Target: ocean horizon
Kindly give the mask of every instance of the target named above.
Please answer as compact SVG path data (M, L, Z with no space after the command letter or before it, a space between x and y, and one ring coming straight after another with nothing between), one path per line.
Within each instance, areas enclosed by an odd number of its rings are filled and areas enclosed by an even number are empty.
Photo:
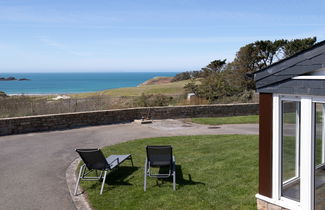
M100 91L110 89L128 87L135 87L149 79L159 76L167 76L165 77L175 76L178 72L93 72L95 73L87 72L77 72L73 73L66 72L62 73L0 73L0 77L14 77L18 79L26 78L30 80L17 81L19 80L7 81L0 81L0 90L10 95L23 94L31 95L54 94L67 94Z

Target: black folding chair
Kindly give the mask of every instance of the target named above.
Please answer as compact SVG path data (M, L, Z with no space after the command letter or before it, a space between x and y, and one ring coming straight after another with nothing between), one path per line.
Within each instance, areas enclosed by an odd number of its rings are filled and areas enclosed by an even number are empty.
M113 170L126 160L130 160L133 167L133 162L131 154L123 155L112 155L107 158L105 158L105 157L100 149L76 149L76 151L80 156L84 163L81 167L79 173L78 179L76 185L74 195L77 195L77 191L80 180L91 181L99 180L103 178L102 184L101 187L100 194L102 194L107 173ZM96 172L96 177L93 177L87 176L90 172L95 170ZM98 177L98 172L96 171L100 171L100 175ZM104 171L104 175L102 176L102 175ZM86 169L88 169L87 173Z
M171 176L173 176L173 190L176 190L176 162L175 158L172 154L172 147L169 145L165 146L148 146L146 147L147 157L145 161L144 172L144 191L146 191L146 186L147 176L151 177L162 178L167 178ZM152 174L150 170L152 168L167 168L169 173L165 174Z

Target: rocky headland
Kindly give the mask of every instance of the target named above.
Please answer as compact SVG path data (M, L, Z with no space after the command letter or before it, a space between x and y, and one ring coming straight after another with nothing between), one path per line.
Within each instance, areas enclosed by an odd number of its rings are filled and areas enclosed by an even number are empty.
M0 77L0 81L16 81L14 80L23 81L29 80L31 79L24 78L20 78L18 79L14 77L10 77L4 78L6 77Z

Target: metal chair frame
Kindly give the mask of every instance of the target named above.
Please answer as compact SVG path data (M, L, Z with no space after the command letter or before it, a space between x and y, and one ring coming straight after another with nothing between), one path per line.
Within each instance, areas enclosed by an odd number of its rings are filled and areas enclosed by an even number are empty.
M132 168L134 166L132 156L133 155L129 154L127 155L112 155L107 158L104 157L106 162L104 163L105 167L106 168L98 169L88 168L86 164L84 164L80 167L79 174L76 184L75 188L74 195L77 195L78 186L80 181L82 180L87 181L97 181L103 178L101 186L100 195L103 193L104 186L106 179L107 173L110 172L115 171L113 170L118 169L119 165L125 161L126 160L130 160L132 164ZM100 149L76 149L76 150L79 154L85 163L87 160L82 157L79 152L81 151L84 152L83 150L89 150L89 152L100 152L102 153ZM96 171L96 176L86 176L92 172L92 171ZM108 162L108 159L111 159L111 157L117 157L113 159L113 161ZM98 171L100 171L100 175L98 177ZM114 164L115 160L118 163ZM120 157L123 157L121 161ZM104 176L103 174L104 171Z
M160 167L158 166L153 166L151 165L149 159L148 161L148 156L145 160L144 169L144 191L146 191L147 185L147 176L157 178L168 178L171 176L173 176L173 189L175 192L176 188L176 161L175 156L172 155L172 149L171 147L171 151L172 159L171 163L169 166L169 170L168 174L152 174L150 169L153 167L154 168ZM156 146L147 146L147 157L148 155L148 147L154 147ZM156 147L161 147L162 146L158 146Z

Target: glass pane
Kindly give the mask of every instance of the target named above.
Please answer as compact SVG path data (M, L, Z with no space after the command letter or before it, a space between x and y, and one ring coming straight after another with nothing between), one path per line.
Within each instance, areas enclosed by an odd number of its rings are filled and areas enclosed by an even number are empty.
M315 195L315 209L317 210L321 210L325 209L325 181L324 160L324 142L325 138L324 127L324 116L325 104L316 103L315 106L315 143L314 147L315 161Z
M316 103L315 108L315 165L316 167L322 164L323 163L322 158L322 145L323 127L323 104Z
M281 162L282 170L282 196L298 201L300 200L300 176L299 172L300 164L300 156L299 152L300 142L300 135L299 137L300 129L300 124L299 120L300 116L300 103L293 101L282 101L282 158Z

